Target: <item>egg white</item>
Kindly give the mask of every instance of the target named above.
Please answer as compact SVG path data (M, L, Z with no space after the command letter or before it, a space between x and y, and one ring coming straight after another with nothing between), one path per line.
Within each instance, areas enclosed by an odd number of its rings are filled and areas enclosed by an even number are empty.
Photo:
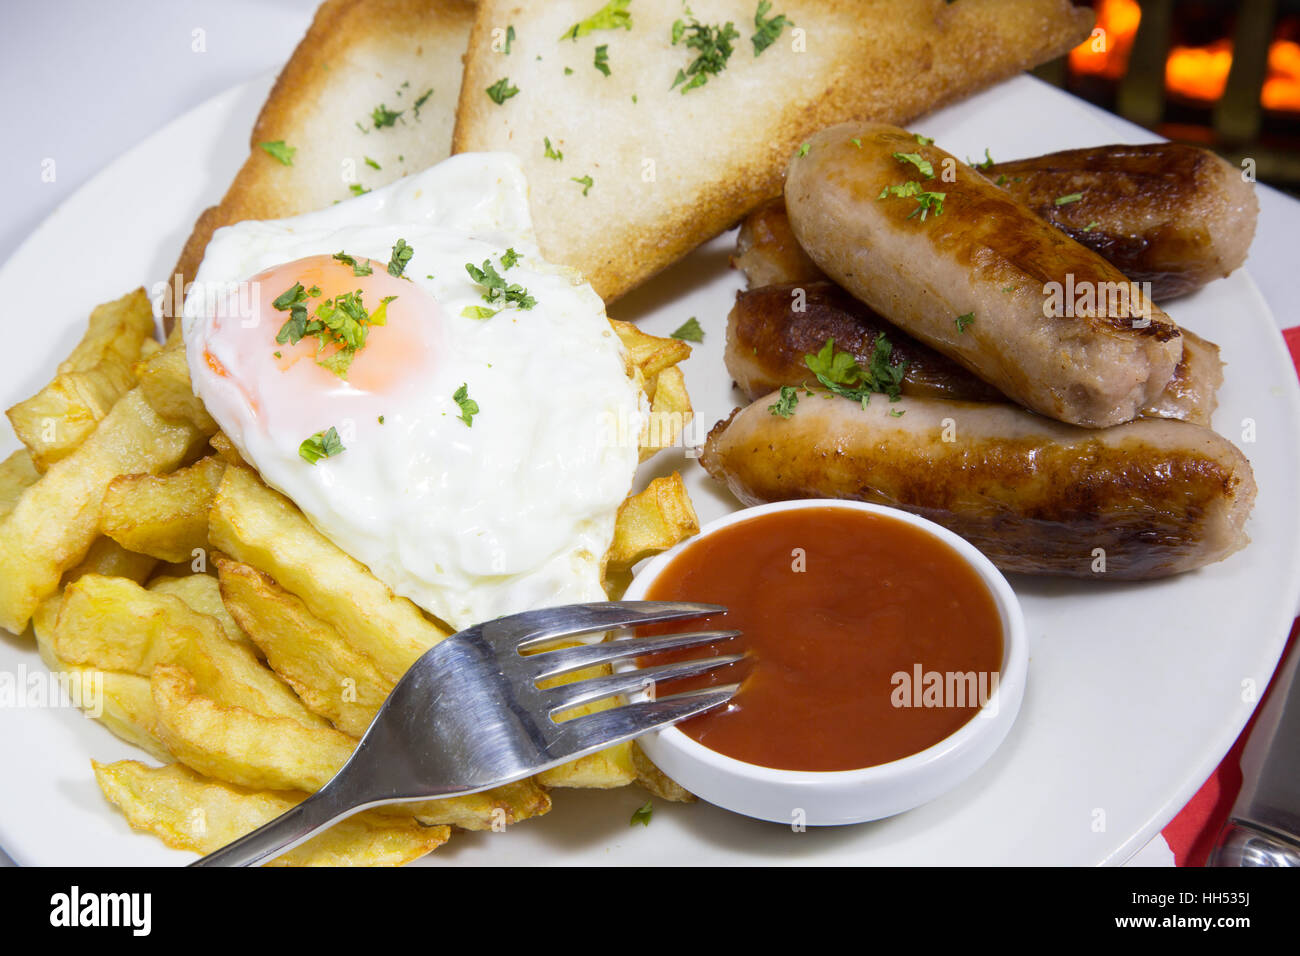
M543 262L533 232L521 164L509 153L459 155L418 174L319 212L283 220L239 223L214 233L186 304L183 329L194 389L222 429L267 483L293 500L319 530L393 589L457 629L505 614L545 606L604 599L602 568L618 508L630 489L638 459L635 439L646 416L644 395L629 377L624 349L608 323L601 298L574 271ZM263 369L251 379L211 320L221 298L203 291L230 287L278 264L339 251L386 263L398 238L415 250L403 274L438 303L421 332L437 359L426 374L389 394L354 394L343 383L326 397L285 395ZM498 262L509 247L523 256L506 278L525 287L537 304L527 311L510 308L485 321L461 315L466 307L485 305L482 288L467 274L466 263ZM342 437L345 452L311 465L298 454L301 440L332 425ZM480 410L467 427L452 394L464 384ZM204 357L208 350L226 367L227 376L215 375Z

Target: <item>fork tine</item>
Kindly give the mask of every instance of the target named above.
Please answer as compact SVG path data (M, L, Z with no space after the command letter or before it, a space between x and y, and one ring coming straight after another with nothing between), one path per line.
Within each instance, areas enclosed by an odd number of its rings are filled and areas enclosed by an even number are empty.
M738 662L744 658L744 654L732 654L684 661L638 669L623 673L593 678L549 689L543 693L551 714L573 707L612 696L640 691L653 683L702 674L719 667Z
M727 702L739 688L740 684L728 684L657 699L627 704L569 720L556 725L557 733L550 748L554 752L581 754L605 748L648 732L668 726Z
M478 628L484 637L500 649L520 649L555 638L686 619L724 613L726 608L719 605L691 602L622 601L571 605L529 611L482 623Z
M524 666L534 679L543 679L597 664L633 655L642 655L700 645L737 637L742 632L735 630L703 631L640 638L630 638L539 653L522 658Z

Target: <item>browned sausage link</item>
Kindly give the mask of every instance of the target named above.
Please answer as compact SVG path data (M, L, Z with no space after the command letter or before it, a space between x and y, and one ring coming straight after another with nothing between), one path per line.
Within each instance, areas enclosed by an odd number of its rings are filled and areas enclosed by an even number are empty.
M892 347L891 364L907 363L901 389L903 395L981 402L1005 402L1003 394L951 360L908 335L830 281L774 285L739 293L728 318L725 363L731 377L750 401L785 385L794 386L817 381L804 360L833 339L836 351L848 352L862 366L867 368L878 336L884 334ZM1217 403L1217 392L1223 378L1218 346L1183 329L1184 353L1165 391L1141 412L1143 417L1173 418L1208 425Z
M819 392L808 398L802 391L792 415L785 420L768 411L780 393L766 396L714 427L702 452L702 465L745 504L801 498L844 498L900 507L940 523L973 543L1004 571L1130 581L1168 576L1221 560L1247 544L1243 528L1257 491L1249 462L1232 444L1206 427L1150 418L1099 431L1058 424L1011 405L968 404L932 399L873 400L866 406Z
M1029 159L993 164L984 175L1076 241L1100 254L1134 282L1150 282L1152 298L1159 301L1185 294L1232 272L1244 263L1255 229L1259 205L1252 185L1244 180L1240 170L1206 149L1174 143L1116 145L1065 151Z
M734 381L751 400L781 387L817 381L804 360L806 355L816 353L832 338L836 350L850 353L862 368L868 367L878 335L884 334L892 347L891 364L907 363L900 391L907 395L979 402L1006 401L999 391L953 361L906 334L833 283L824 281L765 287L739 293L728 318L725 364Z
M1059 420L1091 427L1106 427L1136 418L1166 387L1182 354L1179 328L1111 264L1069 238L999 188L933 145L924 145L904 130L883 124L849 123L819 131L789 164L785 192L791 225L802 247L832 279L918 339L949 356L1022 405ZM970 324L955 321L961 316L974 316Z
M825 275L816 265L798 243L791 228L783 195L764 203L743 220L738 232L736 253L731 259L731 265L745 273L749 288L787 283L808 282L826 279Z

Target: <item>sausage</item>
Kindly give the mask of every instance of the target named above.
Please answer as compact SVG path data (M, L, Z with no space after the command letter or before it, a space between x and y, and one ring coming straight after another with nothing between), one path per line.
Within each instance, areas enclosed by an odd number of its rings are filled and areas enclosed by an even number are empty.
M1257 491L1249 461L1235 446L1208 428L1179 421L1144 419L1101 431L1060 424L1008 404L979 404L904 397L892 403L883 396L874 396L864 409L858 402L800 390L792 415L782 419L768 409L781 395L775 392L734 413L711 430L700 458L705 469L745 504L800 498L845 498L899 507L939 523L970 541L1004 571L1114 580L1136 580L1169 576L1216 562L1246 546L1244 528Z
M731 265L744 273L750 289L771 285L825 280L826 276L816 265L798 243L791 228L783 197L777 197L768 201L748 215L742 222L737 235L736 253L731 258Z
M1244 180L1240 169L1206 149L1175 143L1138 145L1116 145L1065 151L1028 159L992 164L983 175L1076 241L1107 259L1131 280L1151 283L1151 298L1161 301L1191 292L1213 280L1228 275L1243 264L1253 238L1259 206L1252 184ZM1078 194L1076 201L1058 202Z
M900 390L905 395L980 402L1005 402L1005 396L961 366L903 332L830 281L816 281L758 288L740 293L728 317L725 362L733 380L751 401L784 385L796 385L815 380L803 357L816 353L832 338L836 351L845 351L866 368L878 336L884 334L892 347L891 364L907 363ZM1169 383L1156 401L1142 409L1142 417L1174 418L1208 425L1217 403L1217 392L1223 378L1219 347L1183 329L1184 345L1182 357Z
M817 265L844 288L920 340L949 356L1020 404L1060 421L1103 428L1133 419L1165 389L1182 354L1182 340L1177 326L1111 264L1055 229L1001 189L933 145L924 145L904 130L883 124L846 123L817 132L789 163L784 196L795 236ZM914 155L932 167L932 177L895 155ZM925 195L888 195L888 190L909 188ZM974 317L959 330L958 317Z
M1151 283L1151 299L1159 302L1195 291L1210 281L1228 275L1243 264L1254 236L1259 200L1238 169L1206 149L1168 142L1143 145L1114 145L1060 152L1011 162L996 163L981 172L1045 220L1110 262L1132 281ZM741 223L732 264L745 272L750 288L792 282L810 282L826 277L796 242L781 196L762 205ZM1078 195L1077 201L1057 202Z

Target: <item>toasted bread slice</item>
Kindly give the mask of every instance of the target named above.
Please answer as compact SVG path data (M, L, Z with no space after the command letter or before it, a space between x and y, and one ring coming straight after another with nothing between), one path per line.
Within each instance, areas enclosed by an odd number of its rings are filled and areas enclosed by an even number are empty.
M253 128L249 156L221 202L201 214L176 266L182 285L192 280L214 229L244 220L278 218L323 208L360 190L382 186L448 157L463 60L475 9L468 0L326 0L280 75ZM290 166L278 161L259 144L281 142L293 150Z
M734 22L733 51L719 73L688 72L702 50L689 44L699 37L683 4L611 2L590 32L572 27L601 10L601 0L568 0L526 4L513 0L481 0L469 44L452 152L510 150L522 158L531 189L530 201L541 246L547 258L578 268L607 301L617 297L727 227L780 189L782 172L793 151L815 130L853 117L900 123L1058 55L1089 36L1092 11L1074 8L1068 0L846 0L691 0L693 15L707 28ZM753 41L758 17L767 23L780 14L791 20L760 53ZM675 44L674 22L683 21Z

